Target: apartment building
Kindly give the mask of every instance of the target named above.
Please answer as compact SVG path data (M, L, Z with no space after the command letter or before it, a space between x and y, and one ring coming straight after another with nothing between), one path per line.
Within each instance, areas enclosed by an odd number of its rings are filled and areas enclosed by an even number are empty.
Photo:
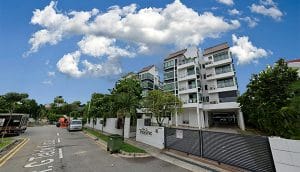
M161 89L161 85L160 78L159 76L157 67L155 65L151 65L141 69L138 73L130 72L122 77L121 80L126 78L130 78L135 77L139 79L141 83L142 91L142 96L145 97L151 89L152 90L157 89Z
M164 60L164 91L172 92L182 100L183 104L183 111L180 113L176 113L172 118L172 124L178 126L189 127L206 128L211 126L236 125L242 129L246 128L244 126L243 115L236 100L238 95L238 89L232 57L227 43L224 43L205 49L203 55L202 55L197 48L191 48L178 51L167 56Z
M287 61L288 68L289 67L296 69L298 73L299 78L300 76L300 58L298 59Z
M147 95L150 90L159 89L161 88L161 85L159 76L158 71L155 65L152 65L145 67L138 72L138 76L141 82L141 85L143 89L142 94L143 97L147 96Z

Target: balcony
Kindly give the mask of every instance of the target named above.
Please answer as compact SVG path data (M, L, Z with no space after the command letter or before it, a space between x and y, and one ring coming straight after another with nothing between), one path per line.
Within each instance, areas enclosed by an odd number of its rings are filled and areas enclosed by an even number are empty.
M168 83L170 84L166 84L163 86L163 90L166 91L174 91L175 87L174 88L174 83Z
M141 87L144 89L153 89L153 85L154 86L152 82L146 81L142 82L141 83Z
M180 87L179 90L179 94L184 94L197 92L197 88L196 85L190 85L186 87Z
M208 68L219 66L226 64L230 64L232 61L232 59L230 58L225 58L227 59L223 59L218 61L213 62L212 60L208 61L205 63L205 67Z
M180 69L186 68L192 66L194 66L196 64L193 58L192 60L188 60L179 62L177 68Z
M235 75L235 73L231 71L230 72L226 72L217 74L208 74L207 73L206 78L209 82L209 80L220 79L230 77Z
M182 100L183 104L184 109L185 108L192 107L197 107L197 99L195 98L191 98L193 99L188 99Z
M219 102L221 103L230 102L236 102L237 101L237 97L226 97L222 98L219 98Z
M209 93L215 93L220 92L231 91L238 90L237 85L232 85L234 86L222 87L219 88L215 86L210 86L208 92Z
M195 79L196 77L196 75L194 71L192 72L188 72L179 74L178 77L178 81L182 81L186 80Z
M154 76L152 74L148 73L145 73L140 75L140 80L143 80L141 81L145 80L149 80L153 81L154 80Z

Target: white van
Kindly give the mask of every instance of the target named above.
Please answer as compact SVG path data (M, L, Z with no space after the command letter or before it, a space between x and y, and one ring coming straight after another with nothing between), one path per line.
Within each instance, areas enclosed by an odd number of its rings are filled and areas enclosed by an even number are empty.
M75 120L71 120L69 126L68 127L68 131L81 131L82 129L82 120L75 119L77 120L73 119Z

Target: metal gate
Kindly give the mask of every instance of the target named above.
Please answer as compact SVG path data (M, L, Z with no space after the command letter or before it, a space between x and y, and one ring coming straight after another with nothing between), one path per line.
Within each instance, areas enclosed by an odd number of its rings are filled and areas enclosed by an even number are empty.
M165 128L165 147L168 148L184 152L190 154L194 155L201 156L201 151L200 134L199 130L176 129L174 128Z
M274 164L270 147L269 142L267 137L257 136L253 136L236 134L226 133L207 131L195 130L183 129L169 128L165 128L165 147L167 148L176 150L216 161L227 164L235 166L251 171L271 172L275 170Z

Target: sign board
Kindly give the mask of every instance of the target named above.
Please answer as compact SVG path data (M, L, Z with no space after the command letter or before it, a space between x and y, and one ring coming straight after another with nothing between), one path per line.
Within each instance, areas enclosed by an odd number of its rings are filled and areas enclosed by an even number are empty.
M0 118L0 125L2 128L3 124L4 126L5 118Z
M176 138L181 139L183 139L183 130L176 130Z

